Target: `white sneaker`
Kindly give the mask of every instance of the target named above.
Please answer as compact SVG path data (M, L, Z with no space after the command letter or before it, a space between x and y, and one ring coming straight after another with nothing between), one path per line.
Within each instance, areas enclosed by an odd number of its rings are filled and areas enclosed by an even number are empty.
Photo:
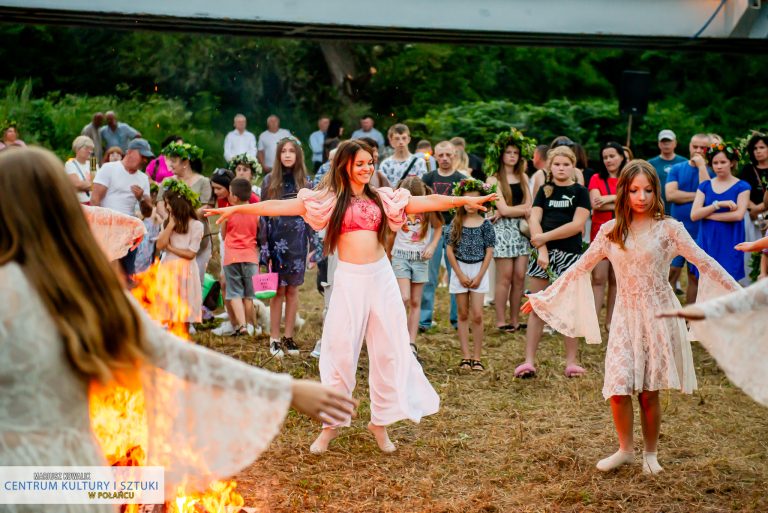
M190 324L188 330L188 334L191 336L196 334L197 332L193 325Z
M313 350L310 354L310 356L319 360L321 348L321 340L318 340L315 345Z
M228 321L224 321L219 327L212 330L212 334L219 336L232 336L235 332L233 325Z
M255 329L253 325L251 324L247 324L246 326L246 330L249 336L253 336L255 331Z
M543 333L546 334L551 335L556 333L554 329L550 326L547 324L545 324L543 328Z
M272 339L270 342L270 354L278 358L284 358L285 354L282 348L279 340Z
M225 311L221 313L214 316L215 318L220 319L228 320L229 318L227 311L225 309Z

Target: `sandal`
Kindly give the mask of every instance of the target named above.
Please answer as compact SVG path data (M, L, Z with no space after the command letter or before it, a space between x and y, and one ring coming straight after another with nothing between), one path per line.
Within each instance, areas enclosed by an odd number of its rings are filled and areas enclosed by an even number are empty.
M480 360L470 360L471 364L471 370L476 371L484 371L485 367L484 366Z
M578 365L573 364L566 366L564 373L566 377L570 378L579 377L587 372L584 368Z
M504 324L506 325L497 326L497 329L502 332L509 333L515 332L518 329L516 328L510 324Z
M459 369L466 370L471 370L472 368L472 360L468 359L462 359L459 365Z
M514 373L514 377L524 379L532 378L536 376L536 371L535 367L531 364L527 363L524 363L515 368Z

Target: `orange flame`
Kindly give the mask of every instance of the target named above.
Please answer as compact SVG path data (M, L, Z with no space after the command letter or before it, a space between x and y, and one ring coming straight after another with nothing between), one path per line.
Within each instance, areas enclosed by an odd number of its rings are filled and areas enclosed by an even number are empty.
M139 387L130 389L116 384L103 385L91 383L89 404L92 429L108 462L114 466L141 466L146 464L146 451L148 437L143 390ZM156 261L147 271L135 277L136 286L131 292L152 319L164 323L169 332L189 341L185 321L189 316L189 306L176 294L179 269ZM239 508L244 505L243 498L235 490L237 483L233 481L213 481L205 493L188 493L182 485L177 489L176 497L167 501L166 510L173 513L226 512L228 507ZM122 511L126 513L138 513L138 505L126 505Z

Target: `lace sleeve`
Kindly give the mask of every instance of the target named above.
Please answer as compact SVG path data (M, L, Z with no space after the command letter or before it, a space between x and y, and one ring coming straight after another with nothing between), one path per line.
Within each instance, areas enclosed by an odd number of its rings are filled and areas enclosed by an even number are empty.
M111 261L121 258L127 254L129 249L147 232L141 220L106 208L87 206L82 206L85 217L95 238L107 257Z
M715 359L731 381L747 393L750 397L768 407L768 335L768 280L762 280L751 286L695 305L706 314L706 320L692 323L700 342Z
M336 195L329 189L312 190L305 188L301 188L296 196L304 202L306 213L302 216L307 223L315 230L321 230L326 226L336 205Z
M682 223L675 221L670 222L674 242L678 253L697 267L700 273L697 297L697 301L704 301L741 289L740 285L712 258L694 242Z
M143 365L141 374L145 397L148 428L147 464L164 466L166 491L173 491L182 482L194 489L204 489L212 480L231 476L252 463L267 447L280 430L291 400L291 376L275 374L249 365L170 335L152 320L136 305L141 317L150 351L150 361Z
M406 189L400 189L394 190L389 187L381 187L376 190L382 202L384 211L390 228L393 232L398 232L406 220L406 214L405 209L411 197L410 191Z
M588 249L573 266L564 273L549 287L543 291L529 296L533 308L537 315L558 332L571 337L585 337L588 344L601 344L601 337L591 284L590 271L602 260L606 258L610 242L607 238L607 233L612 227L615 221L609 221L602 226L597 236Z

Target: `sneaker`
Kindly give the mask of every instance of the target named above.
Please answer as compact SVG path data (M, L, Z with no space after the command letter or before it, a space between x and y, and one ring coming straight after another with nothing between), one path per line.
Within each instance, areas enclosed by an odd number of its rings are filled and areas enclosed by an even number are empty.
M219 336L229 336L233 335L235 331L230 321L224 321L219 327L212 330L212 334Z
M217 319L228 320L229 318L228 313L225 311L221 313L213 316Z
M294 356L300 354L299 348L294 341L292 337L281 337L281 344L284 350L290 355Z
M255 329L253 325L251 324L247 324L246 329L247 332L249 336L253 336L255 331Z
M213 319L214 317L212 313L207 307L203 305L202 308L202 320L204 321L208 321Z
M282 358L286 355L281 347L280 341L271 338L270 343L270 354L278 358Z
M321 348L321 340L318 340L315 345L313 350L310 354L310 356L319 360Z
M197 332L197 331L194 326L190 324L188 330L188 334L191 336L196 334Z
M550 326L547 324L545 324L543 328L543 332L548 335L552 335L555 334L555 330Z
M418 358L418 349L415 343L410 343L410 347L413 354Z

